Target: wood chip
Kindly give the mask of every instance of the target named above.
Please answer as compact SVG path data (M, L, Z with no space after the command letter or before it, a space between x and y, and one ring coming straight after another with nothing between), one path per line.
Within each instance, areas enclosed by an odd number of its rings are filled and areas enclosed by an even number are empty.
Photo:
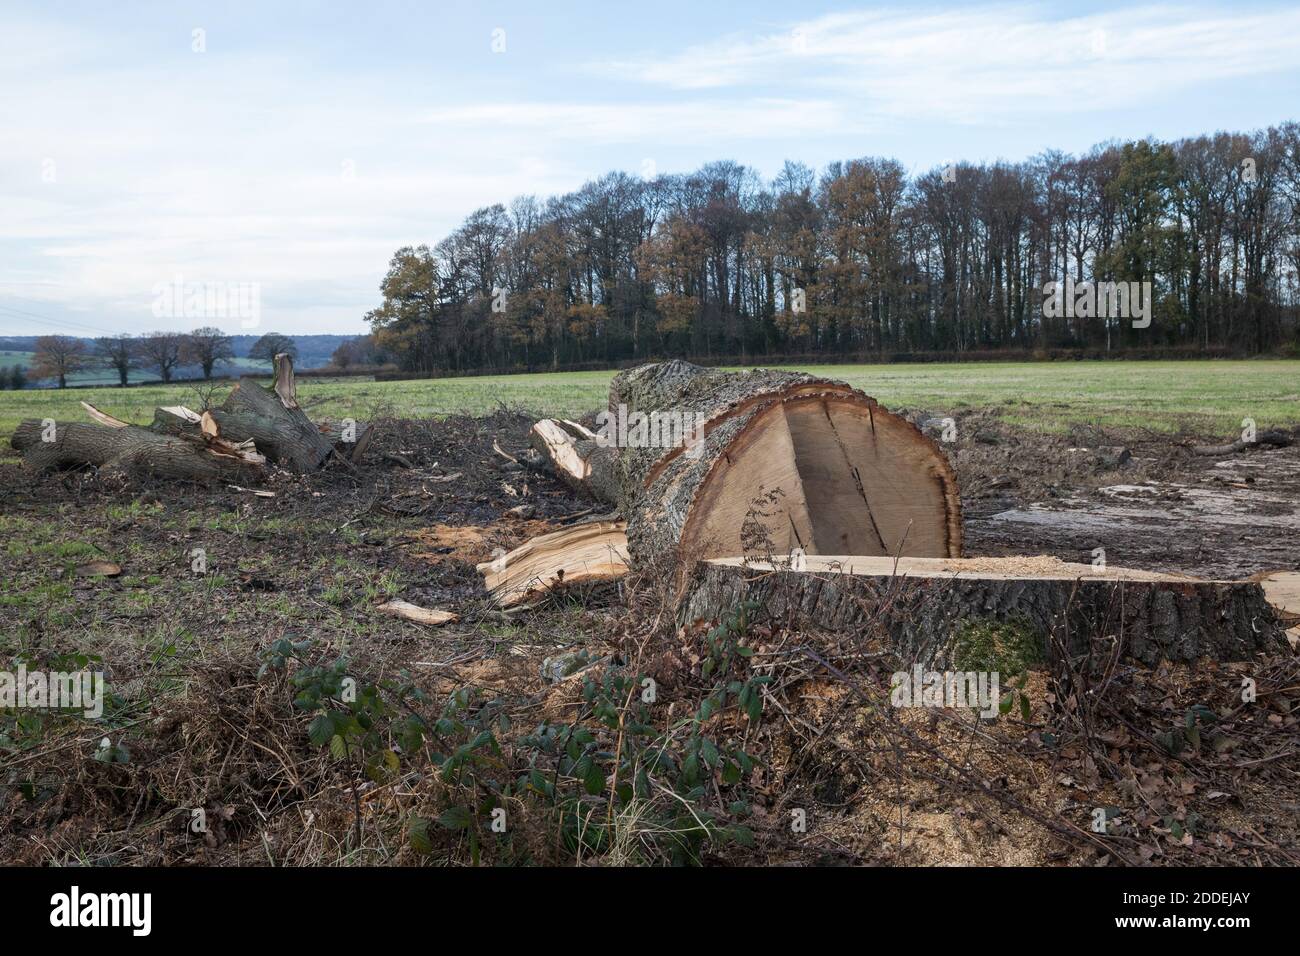
M458 614L437 609L427 609L399 599L395 599L378 606L377 610L382 613L401 618L424 625L437 626L458 620Z

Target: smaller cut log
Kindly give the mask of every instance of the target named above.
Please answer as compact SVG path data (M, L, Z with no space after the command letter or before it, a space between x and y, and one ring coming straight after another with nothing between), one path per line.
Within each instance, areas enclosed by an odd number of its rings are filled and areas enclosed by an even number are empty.
M1046 558L966 559L903 558L807 555L788 565L721 557L699 563L680 611L683 622L711 621L743 600L754 600L777 619L793 619L824 629L858 631L881 628L905 662L949 664L959 634L967 622L990 621L1027 627L1041 640L1044 659L1061 646L1071 655L1086 652L1095 641L1117 639L1126 655L1151 665L1161 660L1191 662L1204 657L1226 661L1246 660L1263 651L1281 646L1281 629L1259 583L1243 581L1211 581L1111 567L1103 569Z
M1242 452L1254 447L1265 446L1276 448L1288 447L1293 444L1294 438L1289 433L1273 430L1258 433L1254 442L1239 440L1224 445L1199 445L1193 446L1193 451L1199 455L1212 456L1225 456Z
M530 444L542 457L548 469L572 488L599 501L613 505L619 504L620 492L616 467L618 448L600 443L595 433L578 423L561 419L546 419L536 422L530 432Z
M282 353L275 356L275 380L272 388L266 388L247 378L241 379L219 409L210 410L224 437L236 443L251 439L266 457L302 473L318 470L333 450L333 446L298 405L291 356Z
M625 521L589 521L534 538L499 558L477 565L477 569L484 574L486 586L500 607L511 607L544 595L558 588L583 583L612 580L626 574L628 559Z

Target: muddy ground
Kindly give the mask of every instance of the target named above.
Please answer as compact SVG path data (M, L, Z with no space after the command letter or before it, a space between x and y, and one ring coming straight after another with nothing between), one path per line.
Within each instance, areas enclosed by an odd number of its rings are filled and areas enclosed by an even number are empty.
M738 680L766 676L761 720L728 710L692 725L689 719L718 680L705 669L707 634L676 630L653 583L634 579L567 594L531 614L504 616L489 603L474 565L545 531L604 509L496 452L523 449L530 417L505 410L486 418L380 422L366 463L306 477L278 476L266 484L274 498L223 488L106 484L91 473L31 477L11 458L0 463L0 654L49 666L81 653L97 657L116 696L104 721L0 722L0 859L36 863L684 862L932 864L1299 863L1296 657L1286 649L1257 663L1143 670L1110 662L1102 693L1089 696L1080 675L1033 671L1012 710L989 728L944 711L899 715L869 704L886 698L894 663L873 636L784 630L755 616L742 637L754 657L728 660ZM962 414L951 454L963 489L967 555L1045 554L1087 563L1103 548L1110 564L1225 578L1300 567L1300 447L1207 458L1190 450L1207 436L1079 431L1061 437L1008 428L990 410ZM308 739L309 713L293 706L292 675L342 656L368 681L407 680L435 702L472 687L510 719L491 726L502 752L484 759L501 777L448 781L397 745L390 773L365 773ZM653 674L665 693L661 745L682 758L707 730L724 754L689 798L717 819L700 847L664 841L673 784L627 802L609 798L604 842L574 842L568 807L606 810L598 794L556 795L591 770L520 734L538 725L591 726L594 760L622 745L622 731L599 727L585 689L623 671ZM375 608L391 597L459 613L459 622L437 629L384 617ZM503 839L453 816L468 801L476 814L499 801L524 822ZM264 672L270 649L283 638L305 648L282 674ZM755 765L737 782L727 763L728 748L743 749ZM558 657L579 672L555 684L540 675ZM1242 706L1243 677L1258 685L1260 706ZM196 807L217 822L199 834L188 825ZM1099 807L1114 824L1100 836L1091 827ZM104 738L130 756L105 759ZM97 560L121 566L112 577L95 571ZM1132 459L1114 465L1116 447L1128 448Z
M1247 452L1220 456L1197 454L1192 449L1199 444L1222 444L1224 439L1185 434L1077 429L1065 437L1030 433L987 422L988 415L976 412L959 421L959 429L972 437L960 444L953 458L962 485L967 555L1049 554L1068 560L1091 562L1095 549L1103 549L1110 564L1218 579L1241 579L1263 570L1300 568L1300 443L1284 448L1259 447ZM1117 449L1127 449L1131 458L1116 466Z

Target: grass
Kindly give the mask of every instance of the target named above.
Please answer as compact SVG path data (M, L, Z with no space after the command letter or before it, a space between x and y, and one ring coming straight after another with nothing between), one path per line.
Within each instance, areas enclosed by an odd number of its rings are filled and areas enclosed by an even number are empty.
M1300 421L1300 360L1250 360L1232 361L993 363L918 365L830 365L801 367L812 373L849 382L890 407L920 407L940 414L968 407L996 408L1008 423L1059 432L1076 423L1172 430L1187 425L1207 433L1226 435L1240 430L1242 418L1252 417L1260 428ZM610 372L575 372L384 382L350 379L300 380L300 396L314 403L310 413L317 418L369 418L381 413L418 419L458 412L482 414L502 403L546 415L577 416L606 404ZM187 385L0 392L0 435L6 435L24 418L86 419L77 402L85 400L122 419L144 423L151 421L156 405L197 402L193 387Z

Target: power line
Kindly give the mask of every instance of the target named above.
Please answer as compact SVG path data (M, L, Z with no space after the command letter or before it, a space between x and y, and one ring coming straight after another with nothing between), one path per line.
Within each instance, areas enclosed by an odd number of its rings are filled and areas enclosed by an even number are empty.
M112 335L119 334L103 328L72 320L61 320L5 305L0 305L0 312L6 312L32 320L60 329L71 327L82 330L95 332L101 335Z

